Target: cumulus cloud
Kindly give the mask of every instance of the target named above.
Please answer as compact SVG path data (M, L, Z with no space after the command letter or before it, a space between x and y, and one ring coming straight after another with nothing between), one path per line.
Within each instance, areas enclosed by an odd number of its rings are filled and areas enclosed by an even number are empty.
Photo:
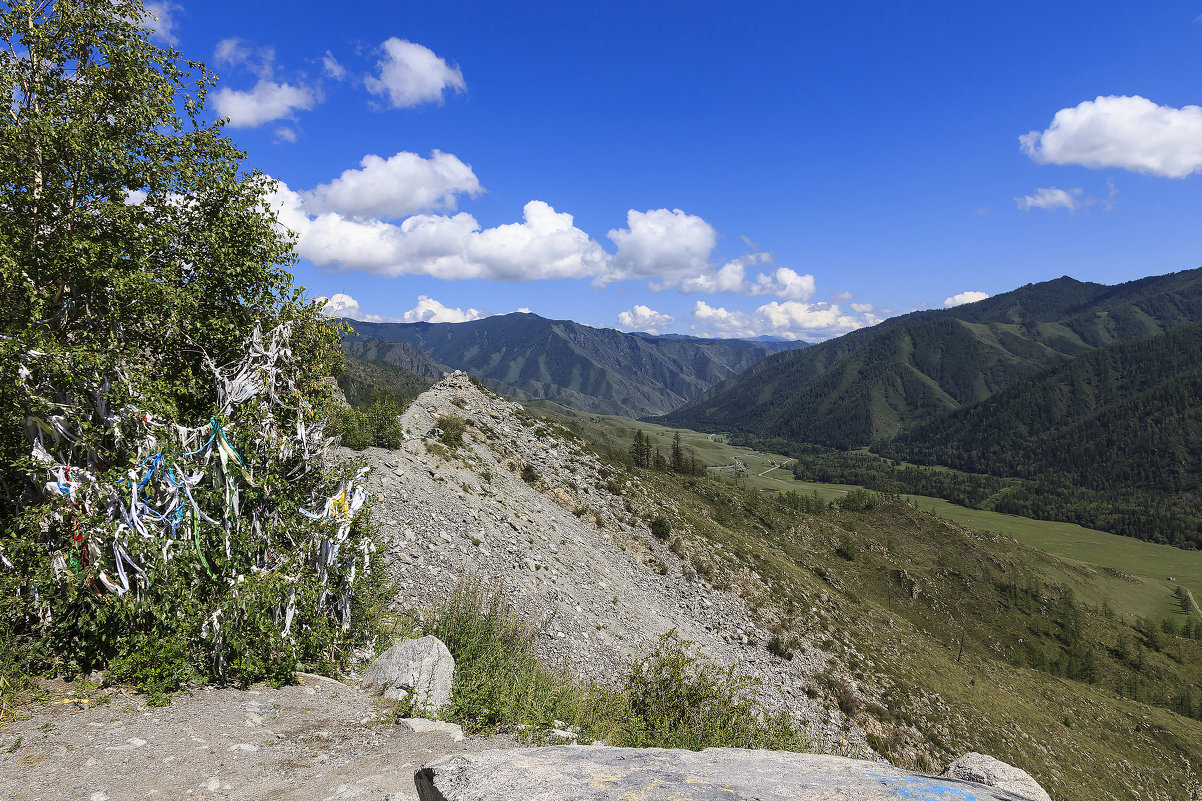
M372 94L387 95L389 104L395 108L413 107L427 102L441 102L445 88L460 92L467 88L462 74L458 68L449 66L445 60L423 45L392 37L382 44L383 57L377 63L379 76L365 76L365 86Z
M741 260L733 260L716 271L707 272L687 277L680 281L677 289L684 294L698 294L733 293L742 291L745 284L745 266ZM663 288L658 283L656 287Z
M949 308L958 306L983 300L989 297L988 293L977 291L965 291L948 298L944 299L944 306Z
M358 301L351 296L341 293L337 293L324 299L323 312L329 317L341 317L353 319L363 319Z
M178 38L174 33L177 23L174 14L181 9L177 4L170 2L159 2L155 0L149 0L143 5L144 11L141 24L151 31L152 38L156 39L171 45L178 44Z
M474 308L470 308L465 311L460 308L451 308L436 300L424 295L419 295L417 305L412 309L403 314L401 320L407 322L456 323L479 319L483 316L480 311Z
M244 40L231 36L218 42L214 52L214 60L217 65L248 69L260 79L250 91L222 88L213 95L213 105L219 115L229 118L229 125L234 128L253 127L276 120L292 118L294 111L311 109L320 99L318 92L313 88L302 83L293 84L274 80L274 49L269 47L254 49ZM282 136L286 141L294 141Z
M629 210L627 214L627 228L609 230L608 237L617 247L613 260L612 280L631 278L654 278L666 286L676 285L683 279L709 271L709 255L716 245L717 233L703 218L680 210L657 209L644 212Z
M789 268L779 268L770 274L759 274L747 293L753 295L772 294L780 298L788 300L809 300L816 291L814 275L808 274L802 275Z
M462 322L479 319L484 315L475 308L464 309L448 307L437 300L424 295L419 295L415 307L405 312L399 317L394 317L363 313L359 303L355 298L343 293L337 293L327 298L321 298L324 302L323 311L327 316L346 318L368 322L435 322Z
M657 334L674 322L674 317L654 310L645 305L635 305L632 309L618 313L619 324L626 330L643 331L653 334Z
M1066 190L1055 187L1042 187L1036 189L1035 194L1015 198L1017 206L1020 210L1027 211L1033 208L1038 208L1048 210L1062 208L1073 211L1081 206L1080 197L1084 191L1078 187Z
M682 293L772 295L784 301L809 301L816 292L814 276L783 267L764 270L750 278L748 268L773 262L771 254L755 251L715 267L710 261L718 236L706 220L678 209L628 210L627 227L608 231L617 252L609 253L575 225L573 217L537 200L525 204L522 221L484 229L472 214L454 212L459 195L475 196L484 191L471 167L455 156L435 150L427 159L405 151L386 159L372 154L362 158L359 168L345 171L338 178L307 191L296 191L278 182L273 204L281 224L297 234L299 255L317 265L333 269L355 269L386 276L417 274L441 278L516 281L590 278L596 287L627 280L645 281L650 290L676 289Z
M1202 107L1189 105L1179 108L1157 104L1141 96L1101 96L1057 112L1048 128L1042 131L1034 130L1020 137L1021 149L1036 162L1062 165L1073 164L1096 168L1113 167L1165 177L1180 178L1202 170Z
M297 134L293 129L286 127L278 127L275 132L278 141L283 141L291 143L295 143L297 140Z
M761 306L751 312L732 311L720 306L712 306L700 300L695 305L693 315L693 328L718 336L744 338L765 335L777 336L790 339L819 339L839 335L878 322L877 318L870 314L856 316L843 313L838 305L823 302L812 304L798 301L772 302Z
M571 214L557 212L543 201L529 201L523 209L523 221L484 229L472 215L463 212L453 215L416 214L396 224L377 219L358 220L334 211L315 211L307 207L303 196L279 182L272 202L282 225L298 234L298 254L321 267L355 269L391 277L407 274L428 275L445 279L477 278L504 281L592 277L606 269L606 253L575 225Z
M457 194L476 196L483 191L471 167L454 155L435 150L428 159L411 152L400 152L387 159L368 154L360 162L360 169L344 171L339 177L304 194L306 208L312 213L333 212L355 218L374 217L387 219L400 217L425 211L455 209Z
M254 127L270 121L291 117L295 109L309 110L316 102L315 92L307 86L298 86L261 79L252 90L246 91L223 88L214 95L214 105L219 115L229 118L230 127Z

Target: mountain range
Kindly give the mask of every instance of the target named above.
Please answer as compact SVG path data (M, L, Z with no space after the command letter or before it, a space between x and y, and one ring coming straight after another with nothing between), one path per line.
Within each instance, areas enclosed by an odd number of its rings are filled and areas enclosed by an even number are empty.
M796 443L814 443L845 449L887 440L949 412L984 400L1021 379L1107 344L1151 336L1183 323L1202 321L1202 269L1152 277L1113 286L1082 282L1066 277L1031 285L978 302L949 309L914 312L799 351L775 354L656 421L704 431L730 431Z
M530 313L514 313L461 323L375 323L346 320L359 336L345 339L344 352L359 358L385 361L402 366L413 355L384 343L396 343L420 350L436 363L466 372L482 380L492 388L522 398L544 398L590 412L638 417L663 414L677 408L718 382L728 379L784 347L799 347L805 343L760 342L698 338L676 335L629 334L610 329L595 328L564 320L549 320Z

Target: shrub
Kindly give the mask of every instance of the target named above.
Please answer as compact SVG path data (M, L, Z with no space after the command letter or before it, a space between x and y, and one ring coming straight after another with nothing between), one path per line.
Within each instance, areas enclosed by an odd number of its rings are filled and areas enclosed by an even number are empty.
M441 432L440 439L442 443L451 448L459 448L463 443L463 436L467 428L467 423L461 416L450 414L443 414L437 420L437 425Z
M525 737L536 738L560 720L578 728L582 739L601 738L618 747L734 747L808 750L811 744L806 734L784 715L771 716L756 699L757 682L732 668L722 669L689 652L692 645L672 632L662 637L656 649L634 665L616 687L579 684L565 672L545 669L533 654L539 630L524 623L505 599L502 585L486 585L476 577L465 577L445 604L426 614L417 624L423 632L441 638L457 661L451 703L443 715L473 733L491 733L505 729L522 731Z
M530 463L523 466L520 475L521 479L528 484L534 484L541 478L538 472Z
M665 542L671 534L671 525L669 521L662 516L657 516L649 524L650 533L657 539Z
M403 410L402 406L393 399L375 401L371 406L342 408L335 413L330 433L341 437L341 444L354 450L362 450L367 447L399 448L403 442L404 434L399 418Z
M736 671L734 666L722 669L690 653L691 643L680 638L674 630L662 636L655 651L632 667L623 688L631 716L622 740L627 746L702 749L710 747L767 748L782 750L808 750L809 739L785 715L771 716L755 698L760 682Z

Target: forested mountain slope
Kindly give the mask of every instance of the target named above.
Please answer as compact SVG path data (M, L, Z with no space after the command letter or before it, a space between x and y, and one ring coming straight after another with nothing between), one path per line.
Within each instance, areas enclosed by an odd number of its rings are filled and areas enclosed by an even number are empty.
M723 430L798 443L815 443L845 448L888 439L949 411L983 400L1014 381L1108 343L1146 337L1182 323L1202 320L1202 270L1192 270L1110 286L1080 282L1067 277L1031 285L972 304L949 309L914 312L803 350L775 354L733 379L720 384L681 409L663 417L661 422L703 430Z
M348 321L361 336L409 345L421 350L438 362L536 398L547 398L587 411L640 417L674 410L716 383L733 376L764 358L770 351L762 345L739 340L712 340L627 334L615 330L589 327L569 321L553 321L529 313L515 313L462 323L371 323ZM367 346L348 343L346 351L366 359Z
M1202 324L1187 324L1153 337L1099 348L1065 364L1020 381L984 401L959 410L901 436L881 447L882 454L915 462L942 464L974 472L1031 478L1055 476L1087 489L1153 490L1168 494L1195 493L1202 484L1202 351Z

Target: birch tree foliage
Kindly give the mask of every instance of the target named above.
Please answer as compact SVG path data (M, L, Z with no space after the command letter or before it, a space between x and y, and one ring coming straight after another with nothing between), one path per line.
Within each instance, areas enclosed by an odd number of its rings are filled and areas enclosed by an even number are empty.
M80 666L124 652L168 629L199 670L238 668L239 650L257 666L242 672L253 679L266 666L332 658L361 633L362 621L349 615L352 584L368 564L335 560L331 536L358 550L364 537L361 526L301 514L299 510L345 509L353 488L326 468L320 418L328 393L321 379L340 365L337 332L295 286L288 268L295 260L291 238L279 227L269 205L271 181L242 167L244 155L205 114L206 95L216 79L204 66L152 41L141 0L11 0L0 12L0 93L9 99L0 122L0 521L0 590L20 599L0 614L0 635L41 637ZM140 566L135 587L107 596L124 556ZM255 390L231 400L231 387L239 381ZM50 567L55 553L64 555L70 570ZM186 544L196 558L174 558ZM342 506L326 503L342 489Z

